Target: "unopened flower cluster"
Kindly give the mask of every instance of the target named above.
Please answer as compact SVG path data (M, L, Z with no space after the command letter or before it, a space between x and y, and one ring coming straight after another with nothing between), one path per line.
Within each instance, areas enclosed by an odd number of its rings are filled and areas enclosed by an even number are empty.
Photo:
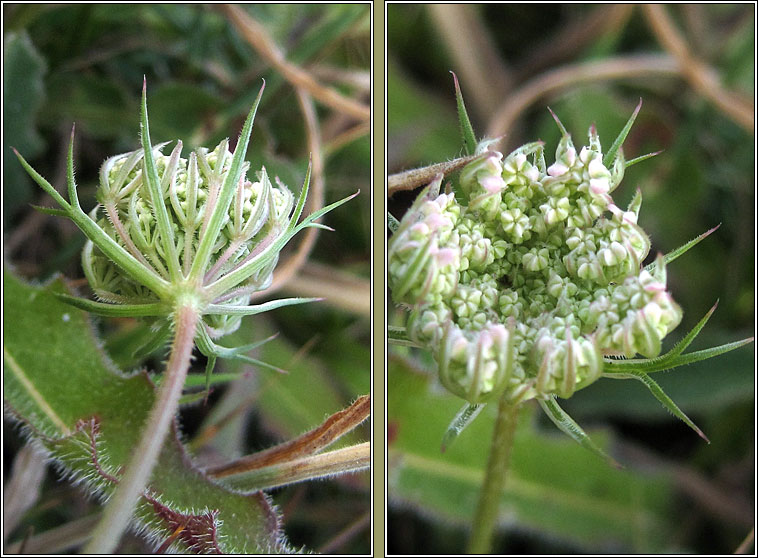
M181 157L182 143L178 142L170 155L161 154L164 144L153 147L153 155L172 229L175 247L184 276L188 273L207 220L231 165L232 155L228 148L228 140L224 140L215 149L199 148L186 159ZM100 187L97 192L99 204L90 215L105 232L145 265L167 280L168 266L146 182L143 178L144 149L108 158L100 170ZM214 245L211 265L204 280L211 282L233 268L269 242L273 228L285 229L294 201L292 193L284 187L273 187L264 168L253 183L246 178L249 163L244 163L241 180ZM83 268L93 291L103 300L116 303L146 303L158 301L158 297L147 288L122 273L116 264L89 240L83 253ZM249 303L251 292L263 290L270 285L277 259L276 255L263 269L255 273L246 283L239 296L226 300L225 304L244 306ZM209 315L204 318L215 337L237 330L241 316Z
M637 223L641 202L639 191L625 211L615 205L610 194L622 180L625 164L620 149L608 169L604 163L599 139L593 126L589 135L589 145L577 151L568 135L562 136L554 163L547 168L541 143L527 144L506 157L491 150L462 170L457 200L453 193L440 193L440 179L421 194L389 242L389 280L395 302L411 308L407 331L412 340L432 350L439 367L440 379L449 390L473 403L483 402L506 389L515 399L555 396L566 397L597 379L602 371L604 355L657 357L663 337L680 323L682 311L666 290L665 270L661 259L650 272L640 266L650 249L650 240Z

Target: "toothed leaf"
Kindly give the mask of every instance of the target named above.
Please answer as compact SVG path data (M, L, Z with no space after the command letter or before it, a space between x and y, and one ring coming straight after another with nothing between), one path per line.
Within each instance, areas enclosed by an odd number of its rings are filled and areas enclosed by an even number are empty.
M4 316L14 327L5 329L4 350L4 397L9 415L50 452L52 460L90 493L112 494L117 479L139 440L140 428L154 403L155 389L145 373L128 377L115 370L101 350L85 313L59 300L51 291L65 293L65 287L60 279L45 287L26 286L10 273L4 272ZM171 548L181 552L264 553L276 549L286 551L274 509L263 495L233 493L211 481L192 465L174 432L165 443L151 482L150 494L141 499L136 511L137 522L154 540L165 541L175 533L179 524L184 525L183 536L177 537ZM44 336L45 353L55 358L40 358L40 335ZM192 510L215 510L207 516Z

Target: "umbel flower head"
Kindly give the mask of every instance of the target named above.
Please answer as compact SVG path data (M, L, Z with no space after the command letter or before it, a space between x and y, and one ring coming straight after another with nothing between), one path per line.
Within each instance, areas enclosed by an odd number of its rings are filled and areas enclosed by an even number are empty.
M601 377L604 355L656 357L661 351L661 340L679 324L683 313L667 291L665 265L661 256L649 270L641 266L650 249L650 240L637 223L642 199L639 190L625 211L615 204L610 193L620 184L626 164L619 148L605 160L594 125L590 130L588 145L578 150L559 121L563 133L552 164L547 167L541 142L527 144L504 158L500 152L486 152L461 170L459 194L440 192L441 176L426 188L403 218L389 244L389 281L394 300L411 309L406 331L412 342L431 349L439 368L440 380L449 390L476 405L506 391L513 400L565 398Z
M308 192L310 165L298 200L277 178L274 186L264 167L252 175L245 157L255 114L262 95L263 86L245 123L233 153L227 139L212 149L200 148L183 158L181 140L167 156L162 152L166 144L151 146L146 103L146 89L143 85L141 117L142 149L108 158L101 168L96 207L87 215L79 205L73 171L73 130L68 157L68 202L16 152L32 178L55 199L61 209L44 211L71 218L88 238L82 257L84 272L100 303L61 295L75 306L103 315L151 317L167 333L171 326L172 311L180 305L192 305L204 318L196 337L197 345L206 355L250 359L241 354L251 346L234 349L221 348L210 340L238 329L242 316L260 313L277 307L317 300L308 298L283 299L250 307L250 294L268 288L282 247L298 232L308 227L328 228L313 221L354 196L351 196L319 210L299 222Z

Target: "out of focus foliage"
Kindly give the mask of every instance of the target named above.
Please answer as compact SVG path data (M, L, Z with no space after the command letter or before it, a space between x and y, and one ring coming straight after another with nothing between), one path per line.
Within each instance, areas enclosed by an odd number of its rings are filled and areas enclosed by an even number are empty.
M310 156L307 127L294 87L247 43L221 9L211 4L4 4L4 142L3 197L5 261L29 279L45 280L57 272L74 281L83 277L78 257L85 238L66 221L35 212L29 204L50 205L13 157L11 145L58 188L65 182L65 153L72 124L76 123L76 173L83 209L93 208L99 168L106 157L138 148L141 81L146 77L153 144L181 138L186 152L199 146L214 146L226 136L234 142L264 78L267 85L255 122L248 158L254 170L262 165L296 193L300 190ZM248 367L246 378L229 387L216 388L206 405L201 402L182 411L181 423L185 438L200 462L232 458L256 451L304 432L370 389L370 327L367 314L346 311L325 301L291 311L287 309L246 320L237 335L248 343L279 331L279 338L258 357L292 372L288 377ZM345 96L368 105L370 76L370 12L368 4L255 4L243 9L262 25L289 62ZM336 232L321 231L309 260L326 267L325 276L347 273L353 283L369 284L369 237L370 148L368 132L353 133L361 123L316 101L317 132L324 161L325 204L361 190L362 194L323 220ZM283 515L285 532L293 546L353 553L369 553L369 474L360 474L320 483L294 485L272 494ZM97 511L97 505L49 470L38 499L5 538L14 541ZM144 363L131 355L152 333L133 320L102 320L97 323L109 354L120 368L161 370L165 356L160 350ZM7 473L24 441L15 429L6 428L4 452ZM141 553L151 549L135 539L125 551ZM284 262L302 240L298 237L281 257ZM205 362L198 357L191 372L203 372ZM351 441L368 438L368 430L362 430ZM353 525L351 536L334 537ZM220 372L241 370L237 367L217 367ZM86 293L85 281L74 282Z
M642 193L641 225L652 237L651 259L720 224L714 234L668 268L670 290L685 312L679 335L671 333L669 345L691 328L718 299L719 307L692 350L754 336L755 200L754 135L676 71L625 75L625 62L638 55L668 54L653 32L655 17L640 6L548 4L538 5L489 4L476 6L389 5L388 10L388 170L392 173L461 156L462 143L457 120L452 71L456 72L477 134L503 135L504 152L538 139L556 147L560 134L546 106L554 109L579 146L585 144L587 128L594 122L605 145L613 140L641 97L644 105L624 147L627 159L662 150L659 156L630 167L615 197L624 208L638 187ZM638 384L602 380L560 404L586 429L605 429L611 437L608 448L639 479L649 475L651 485L665 479L671 497L650 503L649 513L677 519L647 538L646 552L733 552L754 524L754 344L726 356L656 375L656 381L710 437L709 446L672 417ZM414 489L402 458L412 446L424 453L429 435L441 438L451 416L419 415L406 409L404 382L388 384L390 434L389 551L395 553L463 552L466 519L448 514L444 498L435 499L428 477ZM722 88L751 108L754 94L754 5L666 5L665 12L683 38L688 53L717 77ZM545 521L519 516L519 501L503 521L511 526L496 553L640 551L618 535L569 537L563 529L577 519L568 506L560 529L560 508L544 500ZM530 85L564 70L572 77L578 64L619 60L617 79L596 80L590 75L543 94L530 92ZM562 488L570 492L591 469L542 455L545 486L564 473L578 476ZM395 365L394 374L433 374L433 363L425 355L393 347L390 351L412 359ZM529 98L508 129L492 130L496 114ZM399 219L417 193L400 191L389 199L389 210ZM450 472L457 458L437 453L427 465ZM491 440L484 436L470 451L485 454ZM554 426L538 423L544 437L553 437ZM402 312L390 313L390 324L402 322ZM527 473L514 463L516 483ZM476 434L473 429L462 434L459 443ZM467 456L469 466L478 466L478 458ZM477 421L492 421L484 412ZM587 464L597 458L586 452Z

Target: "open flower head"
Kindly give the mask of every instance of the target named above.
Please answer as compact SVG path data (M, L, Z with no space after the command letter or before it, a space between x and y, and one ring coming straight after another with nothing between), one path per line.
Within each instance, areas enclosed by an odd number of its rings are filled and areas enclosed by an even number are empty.
M641 266L650 249L650 240L637 223L641 202L639 191L625 211L616 206L611 195L623 176L624 161L620 149L608 169L594 127L590 129L588 145L577 151L565 129L551 166L545 164L542 143L527 144L504 158L499 152L488 152L461 170L459 198L440 191L441 177L424 190L403 218L389 245L389 281L395 301L411 309L407 331L412 340L431 349L439 366L440 379L448 389L472 403L484 402L506 389L515 399L567 397L596 380L603 370L603 356L612 355L655 357L660 352L662 339L679 324L683 313L666 289L665 267L660 257L652 274Z

